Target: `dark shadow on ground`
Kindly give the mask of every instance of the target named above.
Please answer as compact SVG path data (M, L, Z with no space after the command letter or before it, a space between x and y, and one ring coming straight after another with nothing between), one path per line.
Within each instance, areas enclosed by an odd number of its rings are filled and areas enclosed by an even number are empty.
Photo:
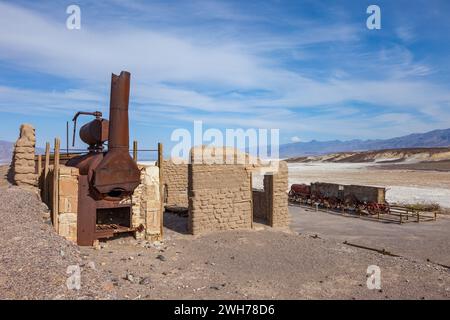
M14 170L13 170L15 155L16 153L14 149L12 156L10 164L8 168L8 170L5 177L7 182L8 182L13 185L16 185L14 181Z
M270 226L269 221L266 219L254 216L253 218L253 222L259 224Z
M169 212L165 211L163 215L163 223L164 227L181 234L189 234L188 229L188 218L174 213Z
M6 165L0 165L0 186L4 187L13 184L13 179L12 172L9 165L5 164Z

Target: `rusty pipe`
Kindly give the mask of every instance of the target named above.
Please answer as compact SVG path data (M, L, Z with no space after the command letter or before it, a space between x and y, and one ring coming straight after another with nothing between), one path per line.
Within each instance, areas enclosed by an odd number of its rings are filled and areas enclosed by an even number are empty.
M129 147L129 125L128 112L130 88L130 73L126 71L122 71L119 76L112 74L111 85L110 107L109 124L109 130L108 149L111 151L122 149L128 153Z
M75 136L77 124L77 120L80 115L91 115L96 117L96 119L101 119L102 115L101 111L89 112L80 111L76 113L72 120L74 122L73 135L72 147L75 146Z

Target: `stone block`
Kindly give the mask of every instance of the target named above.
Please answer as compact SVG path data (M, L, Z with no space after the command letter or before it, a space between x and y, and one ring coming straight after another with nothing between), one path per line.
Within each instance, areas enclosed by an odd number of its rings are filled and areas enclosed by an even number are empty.
M78 193L78 181L77 179L69 178L61 178L59 182L59 195L62 196L73 197L77 197Z

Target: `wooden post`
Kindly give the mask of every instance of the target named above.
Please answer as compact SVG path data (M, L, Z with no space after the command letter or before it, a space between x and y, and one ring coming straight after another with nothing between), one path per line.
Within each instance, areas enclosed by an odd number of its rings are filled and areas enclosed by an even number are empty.
M42 170L42 157L41 155L37 155L37 162L36 173L38 176L39 177Z
M59 169L60 147L60 139L55 137L54 151L53 186L53 193L52 210L53 224L56 232L58 233L59 231L58 215L59 211L58 205L59 205Z
M252 172L250 172L250 196L251 214L251 228L253 229L254 212L253 199L253 186L252 188L253 181Z
M47 141L45 151L45 153L44 175L43 176L43 193L42 198L43 196L44 201L48 206L49 204L49 199L48 180L49 165L50 159L50 145Z
M66 154L69 154L69 123L70 122L66 121Z
M160 202L160 236L162 240L163 234L163 224L164 208L163 187L163 147L162 143L158 143L158 157L159 177L159 182Z
M38 155L37 168L37 174L38 186L39 190L42 190L42 181L41 177L42 169L42 155Z
M137 161L137 159L138 155L137 157L138 144L136 140L134 140L133 143L133 159L136 163Z

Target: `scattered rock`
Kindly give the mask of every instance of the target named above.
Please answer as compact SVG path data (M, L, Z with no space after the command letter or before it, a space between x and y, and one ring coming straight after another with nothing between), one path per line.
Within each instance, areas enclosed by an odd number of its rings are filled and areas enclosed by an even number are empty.
M108 291L113 291L114 289L115 283L112 282L112 281L108 281L104 283L103 286L103 290Z
M125 279L131 282L134 282L134 277L131 273L127 273L125 277Z
M151 279L149 277L145 277L139 281L139 284L142 285L150 285L151 283Z
M158 259L160 259L158 260L165 262L163 261L167 261L166 260L165 256L161 255L159 255L155 258Z

